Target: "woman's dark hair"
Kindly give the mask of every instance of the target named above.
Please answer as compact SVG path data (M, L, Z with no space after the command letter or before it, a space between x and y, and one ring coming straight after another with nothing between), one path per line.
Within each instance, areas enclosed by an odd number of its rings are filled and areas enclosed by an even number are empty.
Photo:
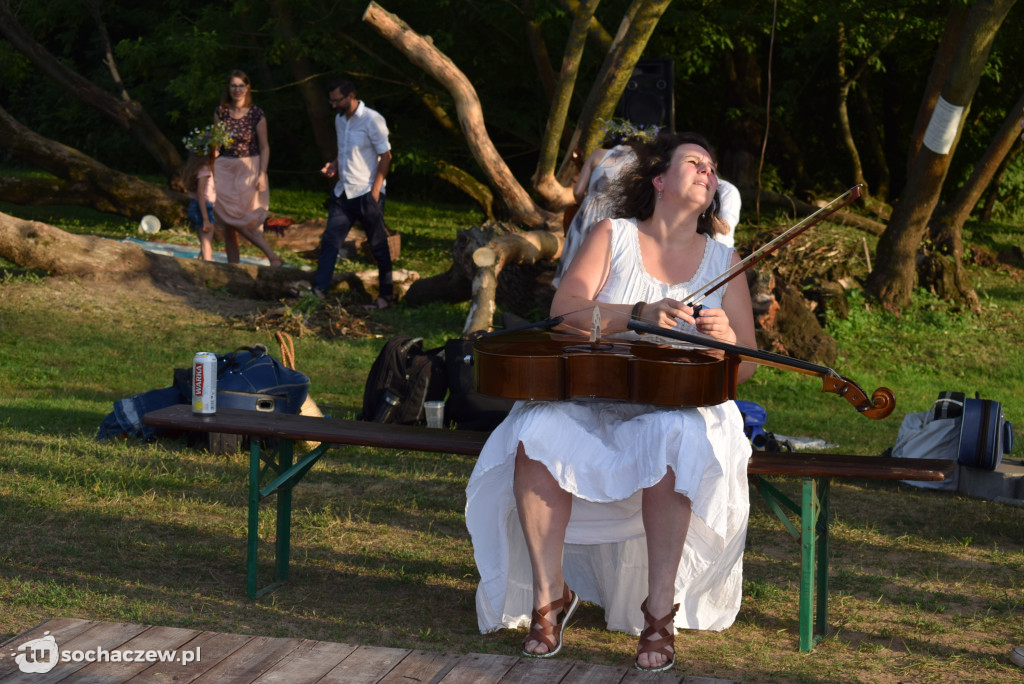
M626 166L615 181L610 193L615 199L615 211L613 215L619 217L633 217L643 221L653 214L656 201L656 191L653 184L654 179L668 170L675 149L684 144L695 144L705 149L714 161L715 155L714 149L703 135L691 132L674 133L662 132L651 142L634 145L636 160ZM720 200L717 190L710 206L698 219L698 232L714 237L713 219L719 215Z
M229 75L225 85L221 100L221 105L226 108L233 103L233 99L231 95L230 83L233 78L239 78L246 86L250 86L246 92L246 98L244 104L247 107L253 105L250 80L246 73L240 70L233 70Z

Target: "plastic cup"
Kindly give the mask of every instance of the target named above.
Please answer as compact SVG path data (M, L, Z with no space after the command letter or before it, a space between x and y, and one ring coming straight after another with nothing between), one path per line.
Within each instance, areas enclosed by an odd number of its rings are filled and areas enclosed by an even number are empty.
M424 406L428 428L441 428L443 424L444 409L445 403L442 401L425 401Z
M161 224L158 218L152 215L144 215L140 221L139 232L146 234L154 234L160 231Z

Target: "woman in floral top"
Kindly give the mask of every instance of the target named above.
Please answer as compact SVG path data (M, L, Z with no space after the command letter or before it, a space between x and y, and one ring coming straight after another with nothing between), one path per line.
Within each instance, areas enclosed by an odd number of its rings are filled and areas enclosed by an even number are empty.
M214 209L217 220L224 228L226 256L231 263L239 263L238 233L242 235L265 253L272 266L279 266L283 263L264 238L262 229L269 207L269 190L266 173L269 160L269 147L266 119L262 110L253 104L249 79L243 71L232 71L220 105L215 109L214 121L224 123L233 141L230 148L222 151L214 166L214 176L217 189L217 198Z

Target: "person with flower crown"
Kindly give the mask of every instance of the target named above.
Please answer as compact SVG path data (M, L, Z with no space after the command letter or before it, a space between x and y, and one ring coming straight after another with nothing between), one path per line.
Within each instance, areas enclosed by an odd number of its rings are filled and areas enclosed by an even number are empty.
M651 142L657 135L660 128L656 125L644 126L622 119L611 119L604 122L602 129L605 137L602 147L594 150L581 167L573 192L578 207L566 232L564 248L551 284L557 287L584 239L594 224L603 219L612 217L609 213L610 202L605 192L610 182L616 178L628 162L635 160L632 147L639 142ZM720 179L719 191L720 209L715 224L714 240L733 248L735 229L740 217L741 199L738 189L726 180Z
M214 207L215 216L224 230L225 249L229 263L238 263L240 259L238 233L264 252L272 267L284 264L261 233L269 210L269 190L267 176L269 157L269 144L266 118L262 109L253 104L249 78L242 70L231 71L221 102L214 112L214 124L223 123L234 142L231 147L222 151L215 161L214 170L218 194Z
M605 192L610 182L614 180L626 164L635 159L632 148L635 143L653 140L660 128L655 125L645 127L622 119L611 119L604 122L602 128L604 135L603 145L591 153L581 167L573 192L578 208L567 229L563 251L552 284L557 287L577 251L593 225L602 219L609 218L610 201Z
M199 258L206 261L212 261L213 230L215 221L214 210L216 192L213 174L214 162L220 150L229 148L233 141L223 124L215 124L202 129L194 129L191 134L183 139L184 145L190 154L182 173L182 183L191 200L186 213L191 225L198 235L200 243L200 251Z

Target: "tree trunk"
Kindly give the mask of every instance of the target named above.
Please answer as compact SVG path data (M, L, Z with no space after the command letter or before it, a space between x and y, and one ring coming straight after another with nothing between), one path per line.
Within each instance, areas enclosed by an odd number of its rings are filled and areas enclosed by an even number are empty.
M176 146L169 141L139 103L113 96L65 66L25 32L10 9L9 0L0 0L0 33L42 72L77 99L94 108L120 128L129 132L137 141L157 162L168 179L173 178L183 163Z
M890 192L891 180L889 168L881 138L878 134L879 126L868 95L868 88L864 83L865 79L861 79L861 87L857 88L854 93L860 107L864 133L873 163L873 171L877 174L878 178L874 186L872 195L875 201L875 214L887 220L891 215L891 207L887 204Z
M173 291L188 288L221 289L235 296L256 299L276 300L293 295L298 283L307 283L311 288L314 274L293 268L221 263L159 255L146 251L138 245L107 238L72 234L43 223L23 220L0 212L0 256L23 268L41 270L55 276L78 278L91 281L128 282L147 277L160 287ZM344 283L352 290L363 294L378 287L376 268L356 273L336 273L333 280L334 285ZM394 274L396 289L401 293L418 279L417 273L397 268Z
M121 99L129 103L131 99L120 75L114 55L114 52L99 4L99 0L87 0L86 2L97 28L98 33L104 49L104 62L107 66Z
M966 3L952 2L945 23L945 29L935 57L911 136L907 160L907 173L909 177L916 156L921 146L925 131L932 113L948 77L958 50L963 32L969 15L969 8Z
M734 182L745 196L756 196L759 186L759 156L765 129L763 124L755 120L753 116L725 118L722 124L722 134L719 141L719 165L726 178ZM723 98L723 108L763 113L762 74L760 56L753 55L742 45L724 53L721 60L721 70L725 79ZM803 179L805 175L801 155L794 155L798 179Z
M534 188L551 208L564 208L574 202L570 179L566 178L564 184L555 176L554 172L564 133L570 104L577 77L588 29L595 9L600 0L584 0L576 10L566 45L558 81L554 92L533 180Z
M48 171L62 180L50 183L50 191L42 190L48 195L54 195L64 190L69 191L69 199L79 198L81 204L102 211L137 219L147 214L154 214L166 225L172 225L183 218L187 196L151 184L133 176L108 168L79 151L38 135L14 119L0 106L0 146L7 148L11 153L33 165ZM45 181L25 181L5 184L11 194L0 196L15 201L31 188L46 188Z
M856 80L856 76L848 77L846 71L847 50L844 24L839 22L837 35L838 51L837 66L839 85L837 107L837 116L841 139L847 151L852 169L853 183L862 185L862 197L866 199L870 197L869 187L864 177L860 155L853 137L849 116L848 103L850 91Z
M436 79L448 89L455 101L461 127L475 158L514 216L522 223L531 228L560 227L561 215L541 210L517 181L495 148L487 133L480 104L475 89L462 72L429 41L420 36L396 16L386 11L374 2L370 2L362 18L414 63Z
M55 178L24 178L8 176L0 176L0 200L24 206L47 206L54 205L87 207L102 212L125 216L129 218L141 218L142 214L137 216L125 214L123 207L110 201L87 183L71 181ZM172 220L165 215L167 223L161 218L161 224L169 225ZM151 213L148 207L144 213Z
M974 313L981 313L980 303L964 267L964 249L962 237L963 226L980 199L984 191L1011 149L1017 138L1024 100L1023 95L1014 106L985 153L975 166L973 172L952 203L937 212L929 226L933 244L937 254L928 256L933 261L923 267L924 271L918 275L924 281L926 272L930 278L930 282L922 282L942 298L962 302ZM950 268L953 274L947 276L943 273Z
M481 226L457 231L456 237L452 247L452 264L447 272L419 280L412 284L404 300L413 307L434 301L459 302L473 299L472 286L475 269L472 260L472 253L497 236L514 230L510 225L488 220Z
M863 94L864 85L862 81L868 66L894 39L899 29L894 27L888 36L869 54L861 58L859 65L853 74L848 76L846 71L847 47L844 25L840 22L838 32L838 76L839 80L838 115L842 139L849 154L853 171L854 183L863 185L862 198L865 207L877 215L886 215L889 209L873 195L864 176L861 157L854 139L849 117L849 97L855 83L860 86L857 90L862 92L861 99L866 102L866 98ZM864 128L870 128L874 124L869 117ZM895 25L901 25L898 20ZM903 18L901 13L898 18Z
M303 102L318 151L322 160L327 161L335 158L337 154L337 146L334 128L331 123L332 119L332 111L327 103L327 95L314 79L316 72L305 53L302 42L295 29L291 11L287 2L280 0L270 0L271 9L277 21L277 26L286 44L290 45L294 54L287 62Z
M971 176L958 193L954 201L942 210L936 218L946 227L942 232L953 230L959 234L963 226L1016 141L1019 133L1024 107L1024 95L1022 95L1010 110L1000 129L993 138L987 150L975 166Z
M591 17L587 27L588 37L602 54L607 53L611 48L613 38L610 34L595 17ZM569 12L574 14L580 10L581 4L580 0L561 0L560 4Z
M555 78L546 44L544 40L542 28L542 20L538 20L534 0L521 0L521 7L525 20L525 31L530 54L533 58L537 70L538 78L543 88L544 93L549 102L553 100L555 92Z
M924 146L915 155L906 188L878 245L875 266L866 283L866 291L877 299L888 309L897 311L909 302L915 282L915 263L918 250L926 233L928 224L938 200L963 123L990 52L996 33L1016 0L980 0L971 7L967 23L961 34L958 26L947 26L947 30L960 33L961 40L924 139Z
M1018 146L1012 148L1010 153L1004 158L990 184L986 195L986 199L980 216L980 220L985 223L991 222L991 216L996 202L999 198L999 192L1003 177L1009 167L1020 153L1022 147Z
M546 259L551 260L560 253L565 239L559 234L542 231L530 231L525 233L513 233L497 237L484 246L477 249L472 253L472 261L475 267L472 289L473 296L469 314L463 329L463 335L473 332L491 330L502 272L507 266L528 267ZM509 300L520 302L531 300L528 293L519 292ZM535 292L536 288L531 279L531 292ZM548 303L554 291L549 288Z
M491 329L499 300L505 308L525 316L538 309L547 311L555 290L548 279L539 276L541 269L553 276L550 261L560 253L565 240L561 234L544 231L519 231L514 225L489 221L482 225L458 232L453 248L451 268L445 273L419 280L411 285L405 299L412 306L432 301L457 302L471 300L471 307L463 329L464 333Z
M616 106L657 24L672 0L633 0L626 12L594 84L578 118L578 124L568 146L570 153L565 156L557 175L563 183L568 184L568 179L572 174L572 150L579 148L584 151L584 158L601 143L600 129L602 121L612 117Z
M475 201L484 212L486 217L490 220L495 220L494 209L494 197L490 189L484 184L479 182L469 173L441 159L436 159L435 163L437 176L457 188Z

